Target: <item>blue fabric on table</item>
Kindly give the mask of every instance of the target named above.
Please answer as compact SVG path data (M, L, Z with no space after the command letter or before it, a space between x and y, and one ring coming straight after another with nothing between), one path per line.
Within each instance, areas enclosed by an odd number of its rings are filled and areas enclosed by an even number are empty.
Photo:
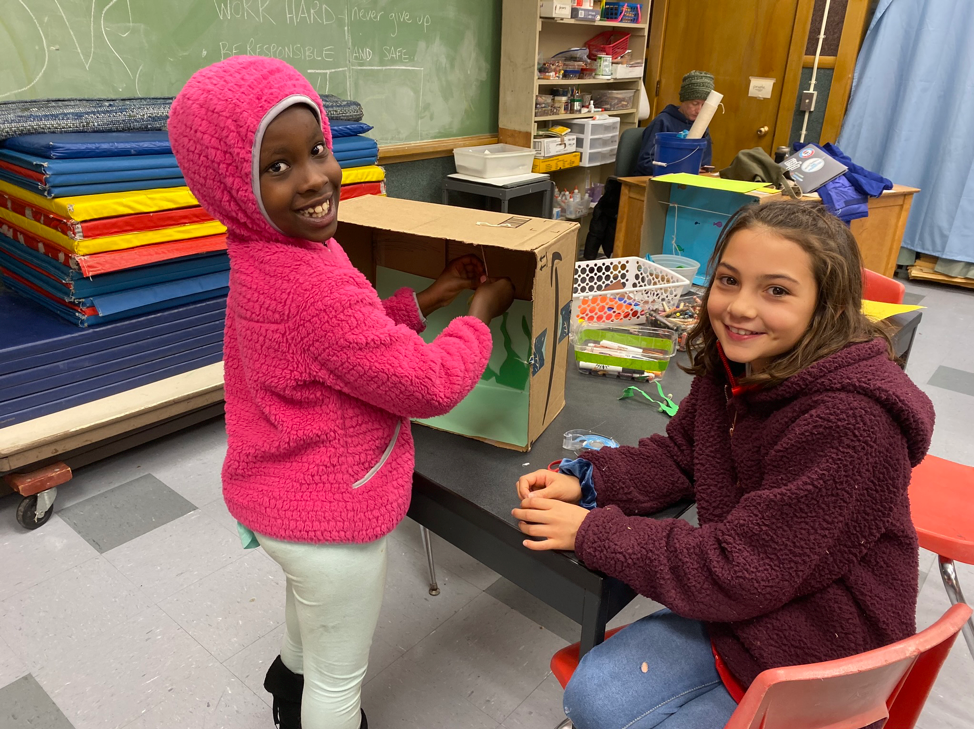
M593 464L589 461L582 459L563 459L559 466L559 473L573 476L579 480L582 491L582 498L578 506L591 510L597 506L596 501L597 497L593 477Z
M967 0L880 0L858 56L851 95L838 141L842 149L862 164L903 185L919 188L923 193L914 196L902 243L906 249L956 261L974 262L974 134L970 131L974 112L974 47L969 36L974 24L974 4Z
M143 132L102 132L28 135L7 139L4 143L5 148L50 159L69 159L99 157L116 157L134 155L172 154L168 133L164 131L147 131Z
M329 118L333 139L334 140L341 138L363 134L371 131L373 127L363 122L356 122L339 120Z
M885 190L893 189L892 181L857 164L837 146L830 143L822 145L811 144L848 168L846 172L816 190L828 210L848 224L853 220L868 217L868 197L877 197ZM809 144L805 143L794 143L795 152Z

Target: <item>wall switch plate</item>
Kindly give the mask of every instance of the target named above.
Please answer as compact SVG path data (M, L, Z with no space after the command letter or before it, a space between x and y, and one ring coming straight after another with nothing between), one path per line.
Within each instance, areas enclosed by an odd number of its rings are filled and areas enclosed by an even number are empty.
M804 91L801 96L800 111L814 112L815 108L815 103L817 95L817 91Z

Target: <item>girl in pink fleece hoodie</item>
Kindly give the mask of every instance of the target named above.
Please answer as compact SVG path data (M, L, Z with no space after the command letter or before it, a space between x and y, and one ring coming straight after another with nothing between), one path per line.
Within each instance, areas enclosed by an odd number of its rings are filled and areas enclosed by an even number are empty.
M287 577L286 632L281 655L269 669L265 685L274 696L275 723L290 729L351 729L368 726L360 706L361 685L382 600L386 563L385 537L405 516L410 498L414 455L409 420L447 413L471 391L485 370L491 351L490 320L507 309L514 297L510 280L486 280L481 262L472 256L452 262L431 288L417 294L405 288L382 302L364 275L355 268L335 239L341 170L331 153L331 133L319 96L299 72L280 60L235 56L195 73L175 100L169 123L171 144L189 186L204 207L227 226L231 270L224 349L228 450L223 469L224 498L232 515L283 568ZM463 289L475 289L469 316L456 319L430 344L420 338L427 314L451 302Z

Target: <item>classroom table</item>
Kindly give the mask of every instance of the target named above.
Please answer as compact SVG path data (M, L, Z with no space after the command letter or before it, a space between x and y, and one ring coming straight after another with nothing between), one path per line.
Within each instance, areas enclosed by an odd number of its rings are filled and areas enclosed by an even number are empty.
M887 276L893 275L914 194L921 191L917 188L895 185L880 196L868 200L869 217L852 221L851 229L859 245L864 267ZM613 253L613 257L640 256L646 196L646 186L651 177L625 177L620 179L621 184L620 199ZM759 195L760 203L783 198L780 194ZM821 204L821 199L816 193L804 195L803 200Z
M566 406L527 454L500 448L478 441L421 426L413 427L416 459L410 517L571 619L581 625L581 654L603 641L606 623L636 596L631 588L619 581L588 569L571 553L552 551L532 551L521 545L524 538L510 512L518 504L514 485L520 476L574 454L561 448L565 431L584 428L611 437L625 445L636 445L639 439L664 430L669 418L642 398L618 399L631 381L585 375L570 366L566 383ZM891 318L897 331L893 338L898 356L908 356L921 316L920 310ZM675 365L686 361L683 353L673 359L662 382L665 391L678 403L689 393L691 378ZM657 518L679 517L691 504L686 501L653 515ZM656 391L651 382L639 387Z

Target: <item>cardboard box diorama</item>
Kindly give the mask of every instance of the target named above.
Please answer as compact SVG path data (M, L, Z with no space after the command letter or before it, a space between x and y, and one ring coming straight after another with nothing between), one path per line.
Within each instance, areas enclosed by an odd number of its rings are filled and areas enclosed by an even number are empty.
M569 330L578 224L375 196L366 196L341 202L337 238L355 265L369 278L383 299L405 286L418 290L426 288L452 259L472 253L484 260L489 277L509 277L515 285L515 301L508 313L490 324L495 346L487 370L473 391L449 414L416 422L509 448L526 452L565 405L564 387L569 358ZM465 315L471 294L461 294L453 304L429 316L423 339L431 342L455 317Z
M652 178L647 183L640 252L640 256L663 254L684 256L701 263L700 268L692 283L705 286L709 281L707 266L721 232L732 215L745 205L758 204L775 196L752 192L740 192L712 187L698 186L737 182L737 188L747 188L748 184L735 181L717 181L695 180L688 184L667 181L663 178ZM765 183L753 183L753 189L763 188ZM725 187L735 187L732 183Z

